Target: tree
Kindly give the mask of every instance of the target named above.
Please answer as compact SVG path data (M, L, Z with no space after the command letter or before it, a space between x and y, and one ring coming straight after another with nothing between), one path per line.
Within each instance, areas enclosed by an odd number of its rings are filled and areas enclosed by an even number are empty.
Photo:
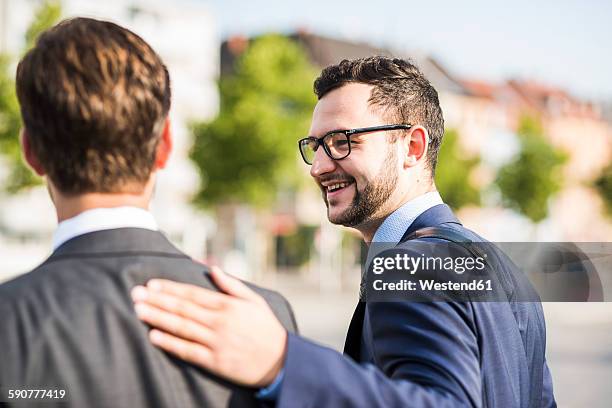
M536 118L526 116L521 119L517 133L520 141L520 151L514 159L500 169L495 182L500 190L504 204L529 218L532 222L537 223L546 218L548 214L548 200L562 188L561 175L562 164L566 162L568 156L545 141L542 125Z
M305 52L296 42L278 35L266 35L252 41L248 48L237 60L234 73L219 79L220 103L220 114L210 123L197 123L192 127L195 140L190 156L200 171L201 179L200 189L195 198L197 205L206 206L228 202L237 202L258 205L269 204L275 197L279 187L295 185L302 172L296 171L297 159L297 139L307 132L311 113L316 101L312 91L312 82L316 74L315 68L310 65Z
M612 163L609 163L603 170L599 176L596 180L594 184L595 188L597 189L603 200L608 216L612 217Z
M21 127L21 118L15 90L15 83L10 72L11 58L6 54L0 56L0 151L6 160L9 167L9 176L4 188L8 193L14 193L40 183L40 181L22 161L19 139L19 134ZM56 1L44 1L37 10L25 36L25 48L24 53L34 45L39 34L57 22L61 15L61 4Z
M464 157L459 144L459 136L456 130L447 130L443 138L443 142L439 153L435 178L437 187L445 201L448 205L454 209L458 209L469 204L480 205L480 191L470 182L470 176L475 167L479 165L480 161L480 157Z

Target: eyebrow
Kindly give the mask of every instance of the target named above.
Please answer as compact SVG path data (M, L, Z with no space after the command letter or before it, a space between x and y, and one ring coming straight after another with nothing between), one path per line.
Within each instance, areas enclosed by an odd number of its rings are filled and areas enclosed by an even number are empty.
M348 130L355 129L354 127L346 126L344 127L337 127L331 128L331 129L321 133L320 136L315 136L315 134L311 133L308 135L310 136L318 138L322 137L332 132L337 132L344 131Z

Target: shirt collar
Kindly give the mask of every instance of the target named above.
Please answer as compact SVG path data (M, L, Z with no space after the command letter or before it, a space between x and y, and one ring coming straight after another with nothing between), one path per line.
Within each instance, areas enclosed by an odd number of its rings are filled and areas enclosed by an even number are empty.
M398 244L405 232L418 216L436 205L443 204L441 197L437 191L432 191L417 197L407 202L397 209L386 218L376 231L374 236L371 242L388 243Z
M135 227L156 231L158 230L157 224L152 214L148 211L141 208L125 206L124 207L104 208L97 208L85 211L73 217L60 222L56 230L53 235L53 249L54 251L67 241L81 235L92 232L111 229Z

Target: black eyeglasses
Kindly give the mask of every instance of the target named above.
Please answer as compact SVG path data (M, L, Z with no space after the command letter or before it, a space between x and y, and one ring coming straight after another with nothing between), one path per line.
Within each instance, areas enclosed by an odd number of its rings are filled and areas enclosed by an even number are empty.
M307 164L312 165L316 152L320 146L323 146L325 152L332 160L340 160L346 158L351 152L351 136L358 134L364 133L402 129L409 129L413 126L409 124L394 124L392 125L384 125L346 130L334 130L327 133L323 136L318 138L313 136L306 137L298 141L299 150L303 159Z

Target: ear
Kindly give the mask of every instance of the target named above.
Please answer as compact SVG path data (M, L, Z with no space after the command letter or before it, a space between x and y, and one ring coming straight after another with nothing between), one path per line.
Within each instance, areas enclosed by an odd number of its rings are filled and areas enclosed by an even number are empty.
M166 118L160 141L157 148L155 163L155 169L162 169L166 166L173 147L173 140L171 131L170 120L169 118Z
M38 176L45 176L46 172L41 164L39 160L34 153L31 146L29 134L25 128L23 128L20 137L21 145L24 157L27 163L34 171Z
M429 136L427 130L423 127L418 125L412 127L407 135L402 140L404 147L405 154L404 159L404 168L413 167L425 159L427 153Z

